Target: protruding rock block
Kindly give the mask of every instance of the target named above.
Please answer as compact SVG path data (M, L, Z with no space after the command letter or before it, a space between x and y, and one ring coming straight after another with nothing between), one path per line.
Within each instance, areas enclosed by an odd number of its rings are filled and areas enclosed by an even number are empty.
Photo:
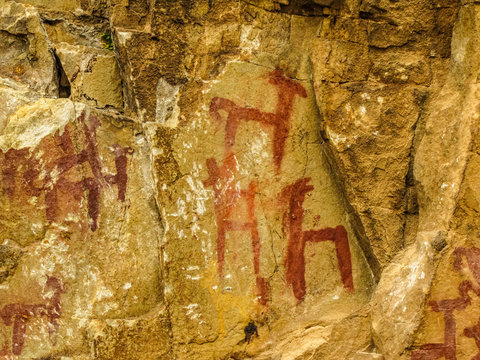
M56 53L65 72L70 88L71 94L70 98L75 101L81 101L92 106L103 108L107 107L121 109L123 105L121 81L117 61L112 51L64 44L58 44L56 47Z
M293 332L326 316L324 324L332 324L362 307L370 293L372 284L371 271L351 229L341 195L333 180L315 130L316 117L310 111L315 102L308 82L291 79L280 69L272 70L246 63L231 63L217 79L205 85L200 107L190 121L165 124L161 127L175 134L167 144L157 137L159 132L152 135L159 148L154 151L164 163L175 162L181 176L172 181L160 174L158 188L160 203L164 204L165 240L165 264L169 271L166 281L166 297L172 316L177 320L172 323L173 341L181 343L201 343L215 341L215 351L224 352L241 341L245 325L254 319L259 335L252 342L252 356L275 356L290 347L286 344L272 348L269 339L282 339L285 329L280 325L292 321ZM315 342L305 353L317 351L325 355L329 346ZM202 357L193 353L197 347L185 345L181 349L194 358ZM353 340L348 349L358 351L364 346ZM323 341L330 345L330 330L326 330ZM326 308L339 310L329 319ZM303 316L294 319L293 313L301 308Z

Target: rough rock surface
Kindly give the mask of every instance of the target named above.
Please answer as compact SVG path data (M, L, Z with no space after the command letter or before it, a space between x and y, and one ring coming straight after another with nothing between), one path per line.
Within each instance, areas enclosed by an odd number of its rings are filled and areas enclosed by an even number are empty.
M480 3L469 0L67 0L0 0L0 359L137 359L378 360L478 359L480 354L480 200L475 192L480 185L479 89Z

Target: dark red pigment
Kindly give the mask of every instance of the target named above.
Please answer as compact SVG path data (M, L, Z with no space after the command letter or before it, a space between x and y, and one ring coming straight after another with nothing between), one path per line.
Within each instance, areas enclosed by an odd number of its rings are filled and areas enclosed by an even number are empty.
M116 184L118 189L118 199L123 202L125 201L126 197L127 175L127 165L128 161L127 154L133 154L133 149L129 147L122 147L118 144L114 144L113 147L114 151L116 171L116 175L109 175L105 176L106 180L111 184Z
M471 327L464 329L464 334L466 337L473 338L478 349L480 349L480 319L479 322L475 325ZM474 360L480 360L480 351L471 359Z
M288 209L285 214L283 220L284 233L288 227L289 236L287 248L287 252L285 257L286 279L287 284L292 286L294 295L298 300L302 300L306 293L305 270L305 246L307 242L312 242L333 241L335 245L336 249L337 260L343 285L346 290L350 292L354 291L352 272L351 257L346 229L340 225L335 228L329 227L317 230L311 230L303 231L302 227L304 216L303 204L306 194L312 191L314 187L308 184L311 178L303 178L291 185L286 186L282 191L281 198L288 203Z
M60 300L61 294L65 292L64 284L57 278L48 276L46 286L54 291L53 297L47 299L45 303L41 304L28 305L16 303L6 305L0 312L0 317L6 326L13 326L12 345L12 353L15 355L20 355L22 351L26 337L26 333L27 325L31 318L36 317L46 317L48 321L52 326L49 329L50 340L55 344L53 336L58 330L59 325L58 320L62 315Z
M273 159L277 174L280 169L285 150L285 143L289 134L291 118L295 96L308 97L305 89L297 82L283 75L282 70L275 70L269 74L269 83L275 86L277 91L277 100L275 113L263 112L255 108L240 107L229 99L218 97L213 98L210 104L210 113L213 119L218 122L222 122L221 110L227 112L225 131L224 163L220 167L214 158L208 159L206 163L209 175L208 179L203 182L206 187L213 186L215 199L214 208L217 226L217 252L219 277L223 278L223 268L225 259L226 231L250 231L252 242L254 272L256 276L256 288L262 304L267 304L269 297L269 284L268 280L260 276L260 258L261 246L259 237L257 220L255 216L255 191L256 183L251 181L247 190L238 190L235 186L235 180L237 173L237 164L233 149L236 138L237 130L241 122L255 121L263 125L273 127ZM241 200L245 201L247 206L247 222L242 222L231 221L232 208Z
M260 257L261 247L258 229L258 224L255 215L255 196L256 184L254 181L250 182L247 190L236 188L235 180L237 173L237 160L232 152L225 159L223 164L219 167L217 161L213 158L207 159L206 163L209 176L210 177L203 182L205 187L213 187L214 193L214 209L216 218L217 230L217 250L218 272L221 279L223 276L223 268L225 260L226 234L227 231L249 231L252 243L254 272L256 276L256 281L257 293L260 298L259 302L265 305L268 300L268 282L264 278L260 277ZM247 212L247 221L243 222L231 221L232 209L242 200L246 202Z
M443 312L445 325L444 336L444 343L435 343L423 345L417 350L412 353L411 360L434 360L442 358L446 360L456 360L456 324L454 311L463 311L466 307L470 305L472 300L469 294L470 291L480 297L480 286L473 284L471 281L467 280L461 283L458 288L459 296L454 299L449 299L437 301L430 301L429 304L434 312ZM455 249L454 254L454 267L457 271L461 271L462 267L462 257L466 257L467 264L476 281L480 284L480 274L479 270L480 258L480 249L475 247L467 248L460 247ZM464 329L465 336L474 338L477 345L480 350L480 326L477 325L473 327ZM480 360L480 352L472 359Z
M79 152L76 151L68 125L61 136L58 131L53 138L56 148L61 152L62 156L45 165L46 175L44 179L40 179L41 166L40 162L29 155L29 148L17 150L11 149L5 153L2 174L2 187L4 192L12 201L17 190L18 175L19 169L23 169L20 185L26 194L37 197L44 193L46 208L46 216L48 220L53 221L57 220L57 212L59 200L59 193L68 193L78 204L84 196L84 192L88 192L87 197L89 224L91 230L95 231L98 226L99 200L101 189L107 186L107 184L117 185L118 193L118 198L122 203L125 199L127 180L127 154L132 154L133 150L128 147L122 147L117 144L113 145L116 169L116 175L104 175L102 171L102 165L98 150L98 146L96 138L96 130L101 124L97 117L89 116L87 125L85 111L77 118L85 138L85 148ZM77 182L69 180L67 172L74 168L80 170L84 164L89 164L92 176L86 177ZM55 181L52 176L55 171L58 179Z
M307 94L303 86L297 82L283 75L282 70L276 70L271 72L269 82L275 86L277 90L277 101L275 113L263 112L255 108L242 107L237 105L229 99L218 97L213 98L210 105L210 114L215 121L222 122L222 117L220 114L220 109L228 113L226 120L225 133L225 155L229 154L234 146L237 130L241 122L255 121L265 125L273 127L273 158L277 173L279 173L285 149L285 142L289 134L292 110L293 109L294 99L297 95L306 98Z
M11 202L14 198L16 186L16 177L17 169L20 164L24 162L28 154L28 149L14 150L16 149L9 149L4 155L4 159L2 169L2 187L4 194L8 196Z
M480 248L473 247L471 248L457 247L454 251L454 267L457 271L461 271L462 267L462 257L465 257L467 261L468 267L477 283L480 284Z

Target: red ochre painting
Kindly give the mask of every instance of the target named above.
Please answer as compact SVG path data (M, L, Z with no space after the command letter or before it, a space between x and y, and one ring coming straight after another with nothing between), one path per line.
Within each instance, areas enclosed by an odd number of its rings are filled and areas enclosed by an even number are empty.
M106 189L111 188L120 204L126 201L128 159L133 153L133 149L115 143L108 147L111 156L109 168L105 166L105 155L101 157L97 140L97 130L102 124L96 116L83 111L76 120L69 123L62 129L43 138L35 149L28 148L12 149L0 153L1 180L0 191L10 204L21 204L29 198L41 199L40 211L44 211L46 221L64 223L67 213L79 216L80 222L88 224L85 228L95 233L99 225L98 220L102 194ZM45 287L51 294L43 302L23 303L12 303L6 304L0 300L0 322L4 327L0 333L0 359L7 359L21 354L28 340L29 324L32 320L42 319L47 322L50 341L54 346L56 342L55 335L59 327L59 321L62 315L61 296L67 290L62 280L52 276L47 276Z
M472 305L472 296L480 297L480 248L474 247L468 248L462 247L458 247L453 251L454 259L453 266L456 271L461 272L464 268L471 274L475 282L468 280L462 281L458 287L458 296L450 299L430 300L429 305L434 312L439 312L443 314L444 324L444 341L441 343L430 343L423 345L412 353L411 360L434 360L438 359L453 360L457 360L457 327L456 314L466 311L468 311L468 307ZM472 338L479 350L479 352L471 359L476 360L480 360L480 318L478 323L473 326L465 327L461 336Z
M112 175L106 172L99 153L96 133L101 124L98 118L93 115L87 117L85 110L77 119L78 129L71 123L67 124L63 131L58 130L54 135L50 135L43 139L40 146L44 152L40 159L30 148L10 149L4 153L0 152L1 180L1 186L4 194L13 202L19 192L31 197L44 197L46 220L61 222L59 214L59 203L67 207L69 212L76 212L80 215L80 207L82 199L86 198L89 228L93 231L97 230L98 222L100 198L103 189L116 185L118 201L124 202L127 184L127 156L133 152L131 148L113 144L111 150L115 163L116 173ZM83 139L82 149L78 149L79 144L74 142L73 136L79 130Z
M65 287L62 281L55 277L48 276L45 287L53 292L51 296L46 298L44 302L31 304L14 303L8 304L0 308L0 318L5 326L10 327L12 332L11 339L11 345L8 337L4 332L4 344L0 351L0 355L6 356L1 359L8 359L11 354L16 355L21 355L27 336L27 325L32 319L43 318L48 322L49 336L52 344L56 344L55 334L58 330L59 326L59 320L62 314L61 299L61 294L65 292Z
M239 189L236 185L239 165L234 148L238 128L241 123L252 121L258 123L267 130L272 130L272 157L276 174L280 172L285 152L286 141L290 134L293 109L295 98L307 98L307 92L300 83L285 76L281 70L276 70L269 73L269 83L275 87L277 94L275 112L264 112L256 108L240 106L230 99L219 97L212 98L209 108L210 116L215 123L225 123L224 154L219 154L223 161L220 165L215 158L206 159L206 167L210 176L202 182L206 188L213 188L214 196L214 207L217 229L216 246L219 278L223 278L226 246L226 233L232 231L244 231L250 233L253 255L253 267L256 278L256 293L261 304L266 305L269 299L269 284L268 279L260 276L260 268L261 246L255 209L256 182L253 178L246 189ZM286 285L291 288L294 296L298 301L302 301L306 293L306 279L305 244L309 242L316 243L330 240L335 244L337 263L343 285L347 292L354 292L351 257L348 236L345 227L341 225L319 229L303 230L304 209L303 204L306 194L314 190L309 178L300 178L295 183L288 185L278 194L284 214L283 227L284 237L287 243L284 261ZM232 210L240 202L244 202L246 207L245 222L231 220Z

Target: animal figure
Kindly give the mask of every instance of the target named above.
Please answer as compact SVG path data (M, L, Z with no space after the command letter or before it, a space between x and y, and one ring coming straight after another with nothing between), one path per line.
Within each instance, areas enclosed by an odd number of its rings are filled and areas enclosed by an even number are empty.
M236 136L239 125L243 122L254 121L273 128L273 160L275 165L276 173L279 173L285 150L285 144L290 132L294 101L296 96L307 98L307 93L304 87L296 81L285 76L281 70L275 70L270 73L269 83L275 86L277 91L277 101L275 112L264 112L252 107L243 107L228 99L219 97L213 98L210 104L210 116L218 123L224 122L223 121L220 111L227 112L225 128L225 158L231 152L236 140Z
M305 247L308 242L316 243L326 241L332 241L335 245L338 265L342 282L345 289L349 292L354 292L351 257L347 232L344 226L340 225L335 227L327 227L315 230L303 230L303 222L305 210L302 205L308 193L314 190L314 186L309 184L311 178L303 178L290 185L286 186L282 191L281 196L282 201L288 204L288 208L283 217L283 230L285 235L288 228L288 242L285 259L286 275L286 280L287 284L292 286L293 292L297 300L302 301L306 293L305 268L306 270L305 251Z
M480 349L480 322L475 325L464 329L464 334L466 337L473 338L475 342L478 349ZM474 360L480 360L480 351L471 359Z
M47 276L46 287L53 290L53 295L46 299L44 303L34 304L28 304L14 303L6 305L0 310L0 318L6 326L13 326L12 345L12 349L13 355L20 355L22 351L25 342L28 322L33 318L46 317L49 323L49 335L52 343L56 343L52 335L58 331L59 325L58 321L62 314L60 302L61 298L61 294L65 292L65 287L62 281L54 277ZM5 350L1 350L0 354Z
M248 343L246 344L249 344L251 337L255 334L258 338L258 332L257 327L252 320L244 329L245 337L244 341Z

